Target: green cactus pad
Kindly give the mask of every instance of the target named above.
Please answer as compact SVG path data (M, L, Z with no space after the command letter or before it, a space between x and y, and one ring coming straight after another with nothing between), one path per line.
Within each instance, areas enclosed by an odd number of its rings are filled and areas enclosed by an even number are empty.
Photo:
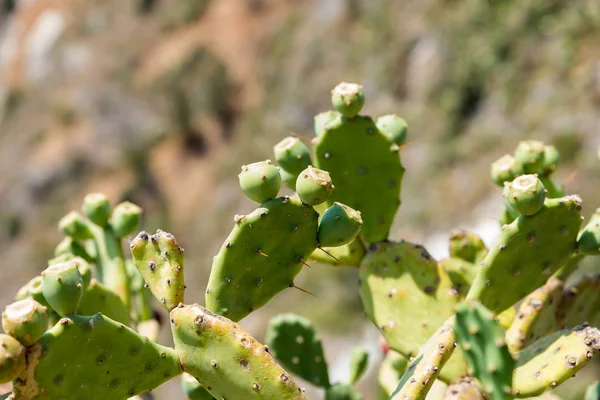
M447 274L427 252L423 247L406 242L399 243L383 243L373 246L362 262L360 268L360 293L365 311L370 320L379 328L391 348L407 356L415 356L419 349L454 312L454 308L458 302L458 298L452 290L452 284Z
M350 361L350 377L349 382L354 385L363 375L367 368L368 364L369 357L369 353L365 350L361 348L357 348L351 352Z
M544 167L544 160L545 156L544 151L544 145L542 142L533 140L526 140L528 141L523 141L518 144L515 150L515 161L521 165L524 173L528 174L532 174L536 173Z
M66 235L76 240L86 240L92 238L92 233L89 228L88 224L80 214L76 211L72 211L63 217L59 222L59 229Z
M211 395L218 399L305 399L303 391L293 382L289 374L279 366L267 347L260 344L239 325L221 316L213 314L199 305L184 306L180 305L171 311L171 323L175 346L184 370L194 376Z
M512 209L520 214L527 215L532 215L538 212L543 206L545 198L545 189L543 185L536 175L521 175L513 180L512 182L505 184L503 194L505 201L509 205L508 210Z
M83 315L93 315L97 313L101 313L106 316L118 322L128 325L130 320L129 316L129 312L123 303L120 297L98 281L93 280L90 284L84 291L78 309L78 314Z
M585 323L589 323L596 327L600 320L600 274L587 274L579 278L576 283L564 291L562 300L556 313L558 318L558 325L561 327L571 327Z
M327 363L325 359L321 340L318 338L313 326L307 319L293 314L284 314L270 319L265 340L275 358L288 370L316 386L327 388L330 384L329 380Z
M318 248L311 254L310 258L317 261L324 263L335 265L358 267L364 256L365 252L364 247L358 238L345 245L336 247L326 247Z
M139 335L131 329L100 314L92 316L73 316L62 319L40 339L34 362L27 363L29 372L16 381L15 392L28 399L54 399L69 398L80 399L84 398L95 399L103 398L124 399L152 389L182 372L175 350L158 345Z
M468 294L468 299L478 299L480 303L495 313L501 312L541 285L568 259L575 249L575 242L581 221L581 200L576 196L568 196L560 199L547 199L541 210L532 216L521 216L510 224L505 226L496 244L482 262L482 266Z
M484 259L488 252L488 250L482 239L474 233L462 230L451 231L449 243L449 251L450 257L461 259L470 263L479 263Z
M444 393L443 400L490 400L490 398L486 392L481 389L475 378L470 377L462 377L457 381L449 385Z
M513 385L515 397L524 398L539 395L545 391L555 388L574 375L586 365L600 349L600 333L598 329L587 326L579 326L575 328L562 330L539 340L518 354L518 360L513 375Z
M381 116L377 119L376 124L379 130L395 143L398 146L403 146L406 142L408 131L407 124L405 120L394 114L389 114L387 115Z
M557 324L556 317L557 309L561 301L563 294L563 282L552 277L545 284L524 298L518 308L516 317L506 332L506 338L507 344L511 352L514 353L521 350L530 344L536 341L550 332L554 331Z
M411 363L398 384L396 389L391 398L403 400L424 400L443 367L452 354L456 345L455 340L455 336L450 323L447 323L438 330L425 344L421 351Z
M491 176L494 182L499 186L503 186L505 182L510 182L523 173L522 167L515 159L512 155L506 154L491 164Z
M595 382L595 383L589 386L586 391L584 400L600 400L600 382Z
M512 398L512 373L514 365L514 361L507 347L503 330L490 312L478 303L463 303L458 307L454 329L457 340L463 350L472 375L476 377L493 400L508 400Z
M48 325L48 309L30 297L25 299L18 301L7 306L2 314L2 327L6 333L15 338L25 346L28 347L36 343L45 331Z
M138 228L141 221L142 214L142 210L139 206L127 201L119 204L113 210L110 220L110 224L115 234L119 237L124 237L133 234Z
M108 198L103 193L91 193L86 195L82 204L82 211L96 226L104 227L107 225L111 212L111 207Z
M4 334L0 334L0 383L7 383L17 378L26 368L26 361L25 350L19 341L11 336Z
M579 234L577 245L580 252L587 255L596 255L600 254L600 209L597 209L591 217L589 222L585 225Z
M375 243L386 239L400 203L401 181L405 170L401 164L397 145L377 128L370 117L360 116L350 120L341 116L328 124L328 129L317 138L315 148L315 165L319 168L329 171L336 188L326 204L330 205L337 201L347 205L361 212L364 223L360 236L366 243Z
M326 210L319 222L318 233L318 238L319 244L328 247L335 247L344 245L349 243L355 239L359 232L363 223L360 212L340 203L336 202Z
M337 383L326 389L324 400L363 400L363 396L351 385L341 383Z
M240 186L245 195L252 200L261 203L276 197L279 192L281 185L281 176L277 167L273 165L270 160L267 160L247 165L242 166L242 172L238 175Z
M213 396L208 393L202 386L198 381L198 380L188 373L184 372L181 376L181 386L184 393L189 400L212 400Z
M42 288L44 297L50 305L52 309L62 316L75 314L84 291L82 275L79 271L77 262L70 261L64 263L51 265L46 270L42 272Z
M55 256L59 256L65 254L72 254L76 256L80 257L90 263L94 263L94 258L86 249L82 244L67 235L56 247L54 253Z
M350 83L342 82L335 87L332 91L331 101L334 109L347 118L353 118L358 115L364 105L365 100L363 88L361 85Z
M274 146L274 151L275 159L280 167L292 175L298 176L302 171L312 164L310 152L306 145L298 138L294 137L287 137Z
M282 197L264 203L247 216L236 216L236 225L214 259L205 299L206 307L213 312L227 316L230 320L238 321L254 310L262 306L278 293L292 285L295 277L303 268L304 262L317 247L317 213L313 208L302 204L300 200L294 198Z
M161 230L157 230L155 234L150 236L144 231L140 232L130 244L130 250L138 270L145 280L154 296L169 310L173 309L178 304L184 300L184 261L183 250L178 244L174 236Z
M324 132L329 129L329 124L341 116L341 114L335 111L327 111L314 116L314 130L317 137L321 135Z
M399 353L392 350L389 350L386 354L380 366L378 374L378 384L388 398L389 398L396 388L398 383L403 375L409 363L409 359Z
M325 202L330 196L334 188L329 172L309 166L299 174L296 183L296 191L301 200L308 205L314 206Z

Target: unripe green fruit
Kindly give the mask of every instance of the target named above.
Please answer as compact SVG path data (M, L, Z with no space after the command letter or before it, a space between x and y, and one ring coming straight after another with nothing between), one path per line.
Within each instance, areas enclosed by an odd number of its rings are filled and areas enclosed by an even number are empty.
M544 145L541 141L529 140L527 141L523 141L519 143L515 151L515 158L517 163L521 165L524 173L531 174L539 172L544 166Z
M141 221L142 210L139 206L127 201L119 204L115 207L112 213L110 223L115 233L119 237L124 237L130 235L136 231L137 231Z
M70 254L81 257L89 262L93 262L93 258L88 252L83 245L67 235L56 247L54 253L55 256L60 256L64 254Z
M0 334L0 383L6 383L15 379L24 371L26 366L25 351L22 345L14 338L8 335Z
M296 182L296 191L302 202L312 206L320 204L326 201L329 197L334 188L331 178L328 172L320 169L309 166L309 167L300 173Z
M49 307L48 303L44 297L42 287L42 277L39 275L33 278L22 287L18 291L15 300L22 300L28 297L32 298L39 303L44 306Z
M208 393L201 385L196 378L186 372L181 375L181 386L184 393L189 400L212 400L213 396Z
M242 167L242 172L238 175L241 189L248 198L261 203L274 198L278 195L281 185L281 177L278 168L272 164L271 160L268 160L246 165Z
M341 116L339 112L333 111L327 111L314 116L314 130L317 137L319 136L327 130L330 123Z
M402 118L394 114L388 114L390 115L385 115L378 118L376 124L377 128L395 143L396 145L401 146L405 144L407 136L408 130L406 121Z
M540 172L545 176L550 176L557 168L559 164L560 159L560 155L557 148L552 145L545 145L544 148L544 160L542 168Z
M36 343L45 331L48 325L48 316L47 307L45 307L30 297L25 299L18 301L7 306L2 314L2 325L5 332L18 340L25 346L28 347Z
M522 174L522 169L520 164L516 162L515 158L512 156L507 154L495 161L491 166L491 176L496 184L502 186L505 182L509 182L513 180L518 176Z
M84 290L83 279L78 267L78 262L69 261L64 263L52 265L42 272L42 289L45 298L50 305L59 315L64 316L72 314L76 312Z
M92 238L92 233L88 227L87 223L79 213L75 211L72 211L65 215L59 222L59 229L68 236L76 240L86 240Z
M334 109L347 118L353 118L358 115L364 105L365 101L364 93L362 85L342 82L332 90L332 97L331 99Z
M300 139L293 137L287 137L274 146L274 150L275 158L280 167L292 174L298 174L308 167L311 163L310 151L309 150Z
M289 188L294 191L296 190L296 182L298 175L299 174L292 174L281 167L279 171L281 178L282 182Z
M503 195L508 206L520 214L527 215L532 215L539 211L542 207L546 196L545 193L545 189L542 183L537 177L537 175L522 175L509 183L505 184L504 192Z
M106 226L111 213L111 208L110 203L108 199L105 194L99 193L90 193L84 198L82 206L82 210L87 217L95 224L102 227Z
M337 247L351 242L358 234L363 223L360 212L353 209L341 203L336 202L325 211L319 224L318 233L318 241L321 246L330 247Z
M580 231L578 239L577 244L579 250L582 254L591 255L596 255L600 254L600 209L597 209L590 219L590 220L582 230Z
M63 254L48 261L48 266L59 264L67 262L75 262L82 276L83 281L85 290L88 287L91 281L92 277L92 269L90 265L87 261L80 257L75 256L72 254Z

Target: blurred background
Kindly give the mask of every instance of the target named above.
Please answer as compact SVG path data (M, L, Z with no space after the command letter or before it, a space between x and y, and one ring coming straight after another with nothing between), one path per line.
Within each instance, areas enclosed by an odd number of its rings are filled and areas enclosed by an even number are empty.
M589 216L600 203L600 164L595 153L600 141L600 0L7 0L0 0L0 302L10 303L17 288L43 269L62 236L55 227L62 214L79 207L86 192L103 191L115 202L129 199L145 208L144 230L161 228L174 234L186 249L187 302L202 301L212 258L232 227L234 213L247 214L254 206L240 192L236 178L240 165L272 157L272 146L292 132L312 138L313 115L329 109L330 90L342 80L364 84L367 115L397 113L408 121L410 144L401 151L406 170L401 207L391 237L424 243L434 256L444 257L451 228L467 228L483 235L488 243L497 235L502 196L489 177L489 164L506 153L511 153L519 140L531 137L557 146L563 159L556 178L584 198L584 215ZM289 310L311 318L325 341L334 380L346 378L350 347L361 345L372 351L370 374L361 385L367 400L373 394L379 352L377 332L364 317L357 289L357 270L315 264L300 275L298 285L316 294L316 298L290 288L241 323L262 341L268 317ZM176 381L156 390L156 399L181 399ZM562 390L565 399L577 399L584 386L575 383ZM593 376L598 370L589 369L581 375Z

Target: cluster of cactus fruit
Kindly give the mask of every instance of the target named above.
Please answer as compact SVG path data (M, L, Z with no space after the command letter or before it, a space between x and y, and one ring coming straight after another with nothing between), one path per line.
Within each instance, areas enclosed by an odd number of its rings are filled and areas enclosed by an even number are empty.
M273 318L267 328L266 345L262 345L237 323L288 287L295 287L294 279L310 260L357 268L364 311L385 338L386 352L379 371L380 397L404 400L424 400L436 380L448 384L442 399L470 400L534 398L570 379L600 351L600 294L598 277L584 275L568 286L566 282L582 259L600 254L600 211L582 228L581 198L569 194L551 178L559 159L557 149L537 141L520 142L515 152L492 163L492 179L504 189L503 228L496 244L489 248L472 232L454 232L450 238L450 258L436 262L422 245L387 239L400 202L401 183L404 172L399 153L407 138L407 124L396 115L385 115L376 120L359 114L365 101L361 85L342 83L331 92L334 110L317 115L312 151L297 137L287 137L274 147L276 165L269 160L244 166L238 178L244 195L261 204L248 215L235 215L233 229L214 258L203 304L184 305L184 252L172 235L159 230L153 235L141 231L129 244L131 258L125 256L123 241L139 229L142 209L126 201L112 208L105 196L93 193L83 200L82 213L71 212L58 223L65 235L47 269L25 285L1 316L5 334L0 334L0 382L12 382L13 391L2 398L19 399L127 399L142 395L178 375L189 399L304 399L307 393L294 382L294 375L323 390L327 400L363 399L355 384L366 371L369 357L365 350L357 349L351 355L349 383L331 381L322 344L311 322L292 313ZM174 349L157 343L160 326L153 308L155 301L169 312ZM590 386L585 399L599 399L599 384ZM278 198L282 182L296 193Z

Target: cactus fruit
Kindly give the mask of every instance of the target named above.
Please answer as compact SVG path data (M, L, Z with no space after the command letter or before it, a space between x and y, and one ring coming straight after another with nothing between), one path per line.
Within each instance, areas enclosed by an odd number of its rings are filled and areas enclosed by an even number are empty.
M59 229L66 235L76 240L86 240L92 238L92 233L89 228L87 224L81 215L77 211L72 211L64 216L59 222Z
M83 284L83 279L76 262L72 262L50 265L42 274L42 288L44 297L52 308L55 311L61 316L75 314L84 291Z
M188 373L184 372L181 376L181 386L184 393L189 400L212 400L213 396L208 393L202 386L198 381L198 380Z
M486 392L490 395L491 400L509 400L512 395L512 373L514 365L514 361L505 342L504 332L491 313L480 304L473 301L473 303L463 303L458 307L454 329L457 340L464 352L470 371L481 383Z
M468 377L463 377L449 385L444 393L443 400L490 400L489 395L483 390L480 387L475 379L467 376Z
M242 171L238 176L241 189L247 197L259 203L275 198L279 192L281 185L281 176L277 167L273 165L270 160L268 160L242 166Z
M84 291L77 310L78 314L83 315L93 315L97 313L101 313L106 316L118 322L128 325L130 321L130 317L129 312L118 295L96 280L93 280L90 284Z
M361 212L364 223L360 236L366 243L375 243L386 239L400 203L401 182L404 172L399 155L399 147L389 137L379 130L370 117L359 116L349 119L338 115L336 118L327 122L323 131L314 141L314 160L315 166L329 172L336 187L327 204L331 205L335 202L341 202Z
M456 230L450 233L449 250L450 257L457 258L473 264L481 262L488 252L488 249L481 238L474 233L461 230Z
M600 209L597 209L588 222L583 228L579 234L577 242L577 247L582 254L589 255L600 255Z
M583 325L570 329L566 329L545 337L518 353L518 360L513 375L514 394L520 398L535 396L540 394L549 389L553 389L574 375L587 364L600 349L600 333L598 329Z
M557 323L556 318L556 312L563 295L563 282L552 277L545 284L525 297L519 306L516 317L506 332L506 341L510 351L514 354L549 333L553 331Z
M332 104L335 110L345 117L351 119L358 115L364 105L365 101L363 87L357 84L342 82L333 89L331 98Z
M329 124L340 117L342 115L335 111L327 111L314 116L314 130L317 137L323 134L329 128Z
M20 300L7 306L2 314L2 327L7 334L15 338L26 347L33 345L42 335L45 332L48 325L48 308L29 297L23 300Z
M309 166L299 174L295 185L297 193L303 203L313 206L323 203L328 199L334 188L329 172Z
M274 146L274 151L275 159L282 170L284 170L289 174L296 177L312 163L309 149L307 147L299 138L293 137L287 137Z
M0 383L4 383L9 382L15 379L25 370L26 366L25 350L21 343L11 336L4 334L0 334Z
M289 374L278 365L267 347L260 344L239 325L223 317L212 313L199 305L180 305L171 311L171 323L175 346L184 370L196 378L209 393L216 398L241 399L258 399L263 398L284 399L305 399L304 393L292 380Z
M451 321L442 326L427 342L403 375L398 385L391 398L395 400L424 400L443 367L452 354L456 346L454 333L451 327Z
M111 211L110 203L106 195L99 193L92 193L85 196L82 205L82 210L89 220L96 225L101 227L105 227L110 217Z
M288 370L316 386L327 388L330 385L327 366L323 351L322 343L310 322L304 318L293 314L283 314L272 319L269 323L265 340L275 358Z
M376 124L377 128L384 134L389 138L398 146L403 146L406 142L408 131L407 124L405 120L394 114L390 114L381 116L377 119Z
M133 234L138 228L141 221L142 209L138 206L128 201L118 204L114 209L110 218L110 224L115 234L119 237L124 237Z
M522 167L515 159L512 155L506 154L491 164L491 176L494 182L499 186L503 186L505 182L511 181L523 173Z
M353 209L341 203L335 202L332 206L327 209L319 222L318 231L318 240L320 245L325 246L341 246L349 243L355 239L359 232L363 223L360 212Z
M71 237L67 236L57 245L54 252L55 256L60 256L66 254L71 254L82 258L89 263L94 263L94 258L82 244Z
M391 348L409 357L417 354L419 349L454 312L458 299L452 290L452 284L447 274L427 252L423 247L406 242L398 243L381 243L373 247L363 260L359 269L361 282L360 293L365 312L369 318L379 329Z
M539 286L567 260L575 249L577 235L581 221L581 199L575 195L557 199L547 199L541 210L532 216L522 215L510 224L505 226L496 244L482 262L481 268L466 298L475 299L495 313L503 311Z
M359 393L356 390L352 385L341 383L336 383L328 388L325 392L324 400L363 400L363 396Z
M281 180L287 187L293 191L295 191L296 187L297 175L292 174L288 172L282 168L280 168L279 171L281 178Z
M350 383L355 384L362 376L366 370L368 365L369 353L362 348L358 348L351 351L350 362Z
M536 173L544 167L544 145L542 142L534 140L527 140L519 143L515 150L515 159L523 168L523 172L527 174L532 174Z
M174 236L160 229L153 235L149 235L144 231L140 232L130 244L130 250L136 266L152 293L167 310L171 310L184 300L185 287L184 282L184 263L183 248L179 246Z
M63 254L53 258L48 261L48 266L59 264L67 262L73 262L79 270L82 276L83 281L84 289L90 284L92 277L92 268L88 262L84 259L78 256L71 254Z
M258 208L248 215L236 217L236 225L214 259L205 299L206 307L213 312L223 315L234 321L239 321L254 310L262 306L279 292L293 285L294 278L302 269L311 253L317 248L317 230L318 216L316 211L295 198L281 197L261 204Z
M22 287L18 291L15 300L22 300L26 298L30 297L42 305L48 307L50 307L43 294L42 283L42 276L39 275L33 278Z
M507 209L512 209L520 214L527 215L532 215L538 212L543 206L545 198L545 189L543 185L536 175L521 175L509 183L505 183L503 196L507 204Z
M130 397L152 389L181 372L179 360L174 350L151 342L131 329L100 314L89 316L75 315L62 319L42 336L32 354L36 361L28 362L29 373L26 371L19 380L15 381L15 393L26 399L98 398L100 393L109 398L117 399ZM70 362L64 362L66 353Z

